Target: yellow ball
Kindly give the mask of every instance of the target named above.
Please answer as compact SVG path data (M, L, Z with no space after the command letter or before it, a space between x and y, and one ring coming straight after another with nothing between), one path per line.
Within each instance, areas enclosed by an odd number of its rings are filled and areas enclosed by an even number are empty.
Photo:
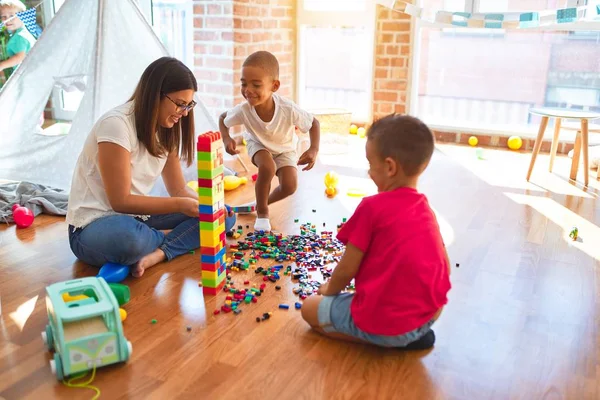
M350 134L357 134L358 128L356 125L352 124L350 127Z
M364 127L360 127L359 129L358 127L357 133L360 138L364 138L366 135L366 129Z
M474 146L476 146L478 143L478 138L474 136L471 136L468 140L469 145Z
M120 316L121 321L124 321L127 317L127 313L123 308L119 308Z
M508 146L511 150L519 150L522 146L523 143L521 138L518 136L511 136L508 140L507 144Z

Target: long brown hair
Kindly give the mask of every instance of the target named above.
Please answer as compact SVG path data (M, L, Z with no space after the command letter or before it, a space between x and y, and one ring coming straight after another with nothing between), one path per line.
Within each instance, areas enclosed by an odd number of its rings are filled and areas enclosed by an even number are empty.
M169 57L162 57L151 63L143 73L134 92L129 101L134 101L134 112L137 135L138 139L144 144L148 152L156 157L164 156L168 153L181 149L180 156L190 166L194 159L194 143L195 139L194 114L193 110L188 111L188 115L180 118L178 122L171 128L164 128L158 125L158 119L160 100L168 93L191 89L196 92L198 88L196 79L190 69L177 59ZM154 134L158 129L158 135Z

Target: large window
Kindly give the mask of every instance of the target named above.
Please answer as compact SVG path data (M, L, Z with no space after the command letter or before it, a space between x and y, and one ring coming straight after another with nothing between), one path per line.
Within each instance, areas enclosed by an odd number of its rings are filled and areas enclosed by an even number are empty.
M539 121L527 112L532 106L558 106L579 109L600 111L600 31L513 30L427 27L423 25L420 29L420 43L419 62L415 65L419 78L414 112L430 124L437 126L454 126L480 129L534 131ZM426 4L432 13L437 10L475 12L501 12L538 11L572 6L574 0L429 0Z
M373 55L375 16L375 3L370 0L299 0L297 16L298 20L298 42L297 63L298 101L301 106L309 109L338 108L350 111L354 121L367 121L371 116L372 83L373 75Z
M193 42L193 4L192 0L139 0L143 10L152 25L155 32L167 49L170 55L180 60L193 70L194 65Z

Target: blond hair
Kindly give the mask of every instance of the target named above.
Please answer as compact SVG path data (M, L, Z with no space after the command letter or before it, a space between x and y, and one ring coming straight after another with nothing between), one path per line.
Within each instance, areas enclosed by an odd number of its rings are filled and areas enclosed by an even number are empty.
M20 12L26 11L26 6L19 0L0 0L0 8L15 8Z

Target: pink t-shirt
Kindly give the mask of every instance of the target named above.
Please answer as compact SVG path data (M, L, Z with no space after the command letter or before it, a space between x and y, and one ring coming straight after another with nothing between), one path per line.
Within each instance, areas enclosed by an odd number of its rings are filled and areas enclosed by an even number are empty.
M355 293L351 306L351 314L357 327L367 333L388 336L400 335L414 330L428 322L447 301L447 294L450 289L449 267L438 223L425 195L412 188L400 188L364 198L352 216L340 230L336 238L345 244L350 243L365 253L355 280Z

